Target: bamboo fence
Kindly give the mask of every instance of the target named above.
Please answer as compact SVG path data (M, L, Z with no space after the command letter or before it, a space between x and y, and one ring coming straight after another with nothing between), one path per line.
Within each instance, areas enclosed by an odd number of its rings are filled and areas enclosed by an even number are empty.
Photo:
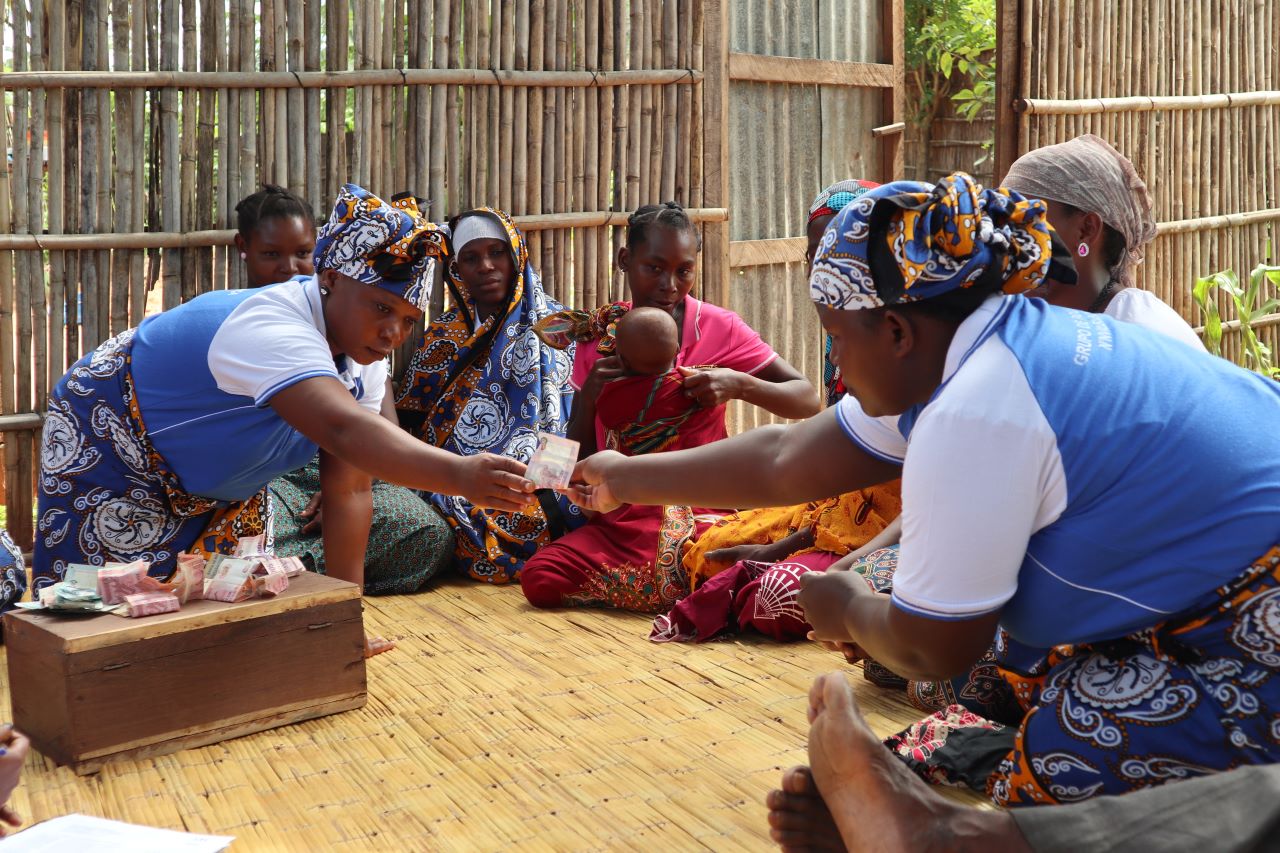
M24 547L32 543L31 500L39 428L30 415L44 411L48 390L79 356L155 311L209 290L244 286L244 273L231 246L235 204L266 180L299 192L323 216L341 183L351 180L384 195L407 189L429 200L428 214L436 220L477 205L494 205L513 213L529 235L530 254L553 298L588 307L623 296L623 283L612 267L627 212L644 202L682 202L705 229L703 286L715 299L726 297L727 195L724 155L727 72L725 0L194 0L3 0L6 73L0 79L0 135L9 151L9 169L0 169L0 416L9 529Z
M1268 0L1252 3L1226 3L1215 0L1130 0L1101 4L1087 0L1000 0L999 11L997 174L1003 175L1017 154L1090 131L1104 137L1132 160L1152 192L1159 232L1139 270L1139 283L1178 310L1193 326L1201 321L1190 292L1196 277L1231 267L1243 277L1259 262L1276 263L1275 237L1280 217L1280 55L1275 46L1280 27L1280 3ZM1238 359L1242 342L1229 326L1223 354ZM1280 327L1266 323L1261 336L1275 350L1280 341ZM1218 307L1226 319L1236 316L1228 296L1221 295Z

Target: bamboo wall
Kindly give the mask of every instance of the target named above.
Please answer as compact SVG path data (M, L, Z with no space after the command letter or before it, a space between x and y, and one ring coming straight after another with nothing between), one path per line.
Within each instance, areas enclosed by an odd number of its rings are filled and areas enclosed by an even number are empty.
M1132 160L1152 191L1160 231L1139 271L1139 284L1160 296L1194 324L1201 322L1190 294L1195 277L1232 267L1243 277L1260 261L1277 259L1274 239L1280 218L1280 122L1280 1L1268 0L1247 3L1218 0L1126 0L1102 4L1084 0L1000 0L999 21L997 173L1003 176L1016 154L1092 131L1107 139ZM1227 333L1223 354L1238 357L1239 336ZM1274 350L1280 342L1277 326L1270 325L1265 334ZM1219 306L1224 318L1235 316L1224 297Z
M339 184L350 179L385 195L407 188L428 199L434 219L483 203L511 211L530 235L531 255L553 295L572 305L594 305L623 295L611 263L626 212L643 203L674 199L690 207L716 251L705 254L704 282L724 282L725 225L721 113L725 107L724 5L720 0L82 0L2 0L4 59L14 70L0 78L0 134L11 154L10 169L0 169L0 419L10 531L24 547L32 543L31 496L46 392L72 362L106 338L139 322L150 305L169 307L209 289L242 286L243 272L231 244L234 204L266 180L290 187L325 214Z
M821 388L824 337L809 299L804 263L807 211L815 195L830 183L851 177L883 181L902 176L900 130L874 133L902 119L901 3L876 0L809 0L803 3L750 0L733 5L730 25L729 193L731 282L728 303L785 358ZM778 420L755 406L731 404L731 432Z

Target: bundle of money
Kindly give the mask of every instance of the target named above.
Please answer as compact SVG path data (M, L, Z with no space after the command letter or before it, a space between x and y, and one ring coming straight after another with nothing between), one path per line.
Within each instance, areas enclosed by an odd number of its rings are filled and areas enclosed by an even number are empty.
M132 563L116 566L103 567L97 574L98 589L102 601L109 605L117 605L123 603L127 597L147 591L145 581L148 577L149 561L138 560Z
M569 484L579 451L579 443L553 434L541 433L538 437L538 444L526 468L525 477L540 488L565 489Z
M177 597L171 593L161 592L147 592L129 595L125 599L125 612L128 617L148 616L180 610L180 603Z
M215 555L206 569L206 579L203 593L205 599L226 602L237 602L246 600L253 595L255 587L252 572L259 561L245 558L225 557L218 559L221 555ZM213 575L208 574L212 566Z
M202 555L190 553L179 553L177 560L177 568L169 586L181 603L204 598L204 585L206 561Z
M62 583L74 587L84 590L90 590L96 594L100 593L98 585L98 574L104 567L81 564L69 564L64 571Z
M256 536L244 537L239 538L237 546L233 554L236 557L247 557L260 555L265 552L263 535L254 535Z
M253 571L257 591L260 595L273 596L283 592L289 586L289 578L280 560L274 557L264 557L258 562Z

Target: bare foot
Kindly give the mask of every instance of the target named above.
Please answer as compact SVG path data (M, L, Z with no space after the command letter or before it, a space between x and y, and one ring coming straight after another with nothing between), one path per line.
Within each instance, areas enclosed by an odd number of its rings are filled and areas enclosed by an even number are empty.
M1008 812L984 811L953 804L929 788L885 748L863 719L844 673L834 672L817 678L810 692L810 718L809 754L812 777L848 851L899 850L977 850L1028 851L1028 846Z
M395 642L386 639L382 637L366 635L364 651L364 656L366 659L371 657L391 650L395 648Z
M766 799L769 812L770 836L787 853L806 853L810 851L831 851L843 853L846 849L837 827L819 792L807 767L795 767L784 773L781 789L770 792Z

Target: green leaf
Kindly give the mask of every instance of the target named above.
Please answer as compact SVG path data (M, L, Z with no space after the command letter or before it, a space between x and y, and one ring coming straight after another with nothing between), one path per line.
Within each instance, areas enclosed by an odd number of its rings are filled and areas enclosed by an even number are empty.
M953 61L952 53L944 51L939 58L939 64L943 74L948 79L950 78Z
M1195 302L1200 308L1202 312L1208 312L1205 305L1208 292L1213 283L1212 277L1198 277L1194 286L1192 294Z
M970 67L970 61L962 57L957 63L959 70L963 73L968 74Z

